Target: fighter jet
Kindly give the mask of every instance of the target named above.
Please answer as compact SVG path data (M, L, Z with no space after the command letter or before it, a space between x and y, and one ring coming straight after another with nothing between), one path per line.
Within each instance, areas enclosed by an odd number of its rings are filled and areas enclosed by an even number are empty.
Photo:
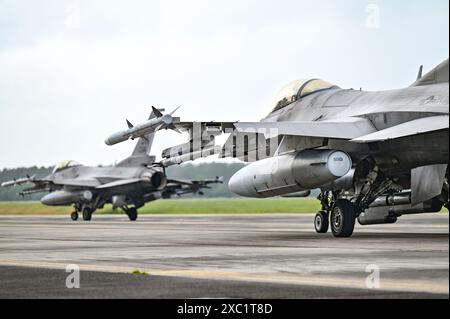
M314 224L317 233L326 233L330 226L335 237L350 237L353 233L356 219L362 225L395 223L400 216L408 214L439 212L443 206L449 207L448 165L449 161L449 61L447 60L422 77L422 66L416 81L408 88L378 92L365 92L361 90L345 89L319 79L299 80L289 84L276 96L272 112L259 123L235 123L236 135L265 134L267 144L275 137L279 139L275 152L270 154L262 142L262 152L257 152L253 162L235 174L229 182L230 190L241 196L263 198L320 188L321 211L316 215ZM258 143L255 148L244 150L244 154L258 150Z
M49 176L40 179L33 176L2 183L2 187L14 186L29 183L35 185L22 191L21 195L43 192L50 192L41 199L42 204L52 206L64 206L73 205L75 209L71 214L71 219L76 221L79 217L81 211L83 220L90 221L95 210L103 208L105 204L112 204L113 208L121 208L128 216L131 221L135 221L138 216L137 210L147 203L161 198L165 199L192 193L203 195L202 189L210 188L209 184L222 183L222 178L217 178L208 180L188 181L169 179L164 171L167 166L155 161L155 157L148 155L151 148L156 130L139 139L132 155L114 166L106 167L94 167L84 166L75 161L64 161L57 165ZM154 109L148 121L157 119L161 111Z
M321 210L315 215L314 226L317 233L327 233L330 226L334 237L349 237L353 234L356 220L362 225L384 224L395 223L401 215L438 212L445 206L449 209L449 63L448 59L423 76L421 67L416 81L410 87L378 92L367 92L362 90L346 89L319 79L296 80L284 87L275 98L270 114L259 122L221 122L201 124L208 126L220 126L221 130L231 134L221 153L221 157L236 157L250 163L234 175L229 182L230 191L245 197L264 198L278 196L305 196L309 190L320 189ZM184 128L196 123L181 122L174 125Z

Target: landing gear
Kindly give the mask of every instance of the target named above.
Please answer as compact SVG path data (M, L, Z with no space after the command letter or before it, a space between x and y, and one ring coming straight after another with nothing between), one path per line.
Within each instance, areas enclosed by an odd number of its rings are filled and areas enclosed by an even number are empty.
M330 191L322 191L318 198L320 200L322 208L316 215L314 220L314 224L316 232L323 234L328 232L330 223L329 220L330 213L332 209L334 201L336 197L336 194Z
M84 207L82 211L83 220L86 221L90 221L92 218L93 211L92 209L88 207Z
M331 224L331 228L334 236L342 238L351 237L354 231L355 221L357 216L356 209L355 205L348 200L344 199L338 199L335 203L333 208L331 212L331 216L330 220Z
M73 212L72 212L70 216L72 221L77 221L79 217L79 215L77 211Z
M130 221L136 221L138 216L137 208L133 207L126 209L125 212L129 218Z
M318 213L317 213L315 217L314 223L316 232L319 233L327 233L329 228L329 215L327 212L323 211L322 211Z

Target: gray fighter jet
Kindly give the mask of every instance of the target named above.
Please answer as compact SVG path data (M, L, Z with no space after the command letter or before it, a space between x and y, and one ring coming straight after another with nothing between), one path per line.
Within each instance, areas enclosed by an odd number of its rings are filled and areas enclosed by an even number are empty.
M352 235L356 218L361 225L393 223L402 215L420 213L439 212L443 206L449 207L448 163L449 159L449 61L448 59L423 77L421 68L416 82L407 88L380 92L364 92L360 90L347 90L318 79L294 81L284 88L276 98L273 110L261 123L235 123L236 135L246 135L257 142L243 151L244 157L256 151L253 162L235 174L229 182L229 189L243 197L270 197L319 188L322 209L316 216L314 225L318 233L327 233L330 223L333 234L337 237L348 237ZM269 144L275 135L276 147L274 154ZM267 139L262 144L258 140L262 133ZM239 145L234 145L233 151L239 149Z
M449 207L448 165L449 161L449 61L446 60L423 77L421 66L417 79L410 87L380 92L365 92L361 90L345 89L319 79L300 80L292 82L282 89L275 99L272 112L260 122L212 123L203 123L202 126L217 126L231 135L222 151L222 157L236 157L251 163L231 177L229 184L230 191L245 197L265 198L276 196L303 196L313 189L320 189L321 211L316 215L314 224L317 233L326 233L330 227L335 237L350 237L353 233L356 219L361 225L395 223L398 217L407 214L439 212L443 206ZM196 123L180 122L174 125L181 129L192 126Z
M202 194L202 189L213 183L222 183L222 178L217 178L209 180L188 181L168 179L165 170L165 166L155 162L155 156L148 156L154 139L154 131L139 139L132 155L116 165L109 167L92 167L84 166L74 161L64 161L55 167L53 172L45 178L38 179L33 176L2 183L2 187L13 186L28 183L35 184L30 188L24 189L20 195L43 192L50 192L40 200L44 205L55 206L61 206L74 205L75 210L71 215L71 220L77 220L81 211L83 220L90 221L95 210L103 208L105 204L111 204L115 208L122 208L132 222L138 218L137 210L147 202L153 201L162 198L164 199L191 193ZM158 117L153 109L150 120Z

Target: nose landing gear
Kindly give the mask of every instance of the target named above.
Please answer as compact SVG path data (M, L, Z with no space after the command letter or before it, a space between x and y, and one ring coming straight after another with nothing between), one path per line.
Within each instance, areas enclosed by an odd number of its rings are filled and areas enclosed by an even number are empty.
M72 212L70 216L72 221L77 221L79 217L78 213L79 212L76 211Z
M84 221L90 221L92 218L93 211L92 209L88 207L84 207L82 211L82 216Z
M331 221L331 228L334 236L344 238L352 236L354 230L356 217L357 217L355 205L348 200L342 199L336 200L336 202L332 210L330 219Z
M336 195L332 193L327 194L323 193L318 197L322 204L322 210L316 214L314 221L315 229L317 233L327 233L330 226L334 237L343 238L352 236L357 216L357 210L356 205L349 200L345 199L337 199Z
M316 232L319 233L327 233L329 228L329 215L327 212L323 211L322 211L318 213L317 213L315 217L314 223Z
M82 219L85 221L90 221L92 218L92 216L95 211L95 206L93 207L83 204L75 204L74 206L75 210L70 215L71 220L76 222L79 218L80 213L81 213Z
M129 218L130 221L136 221L138 217L137 207L132 207L130 208L123 208L125 212Z

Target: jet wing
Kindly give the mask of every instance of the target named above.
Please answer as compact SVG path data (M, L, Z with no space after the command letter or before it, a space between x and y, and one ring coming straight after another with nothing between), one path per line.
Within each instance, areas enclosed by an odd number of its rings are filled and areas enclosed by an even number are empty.
M208 184L212 184L223 183L223 177L216 177L215 179L195 180L190 181L182 180L169 179L167 185L170 186L180 185L196 187L207 187Z
M57 185L71 186L74 187L83 187L94 188L100 185L101 183L96 179L62 179L60 180L54 180L53 183Z
M192 186L194 182L181 180L169 179L167 183L167 186L175 186L179 185Z
M143 191L142 186L143 183L149 183L148 179L135 178L129 179L120 180L101 185L98 186L94 189L105 193L110 195L119 194L133 194L137 196L139 193Z
M116 181L101 185L96 187L96 189L100 190L112 188L120 187L138 183L144 181L144 180L137 178L133 179L128 179L120 180Z
M423 118L418 119L400 124L395 126L353 139L351 141L358 143L368 143L372 142L385 141L413 135L436 131L445 129L449 129L449 115L441 115L439 116L435 116Z
M310 137L330 138L350 140L365 135L376 132L376 129L369 120L362 118L345 118L341 120L329 121L303 121L263 122L240 122L234 123L234 126L238 132L245 133L263 133L267 136L286 135Z
M192 193L201 193L201 189L208 188L206 189L212 188L208 184L216 184L218 183L223 184L223 177L216 177L215 179L197 180L190 181L170 179L166 187L166 190L173 191L178 195L182 195Z

